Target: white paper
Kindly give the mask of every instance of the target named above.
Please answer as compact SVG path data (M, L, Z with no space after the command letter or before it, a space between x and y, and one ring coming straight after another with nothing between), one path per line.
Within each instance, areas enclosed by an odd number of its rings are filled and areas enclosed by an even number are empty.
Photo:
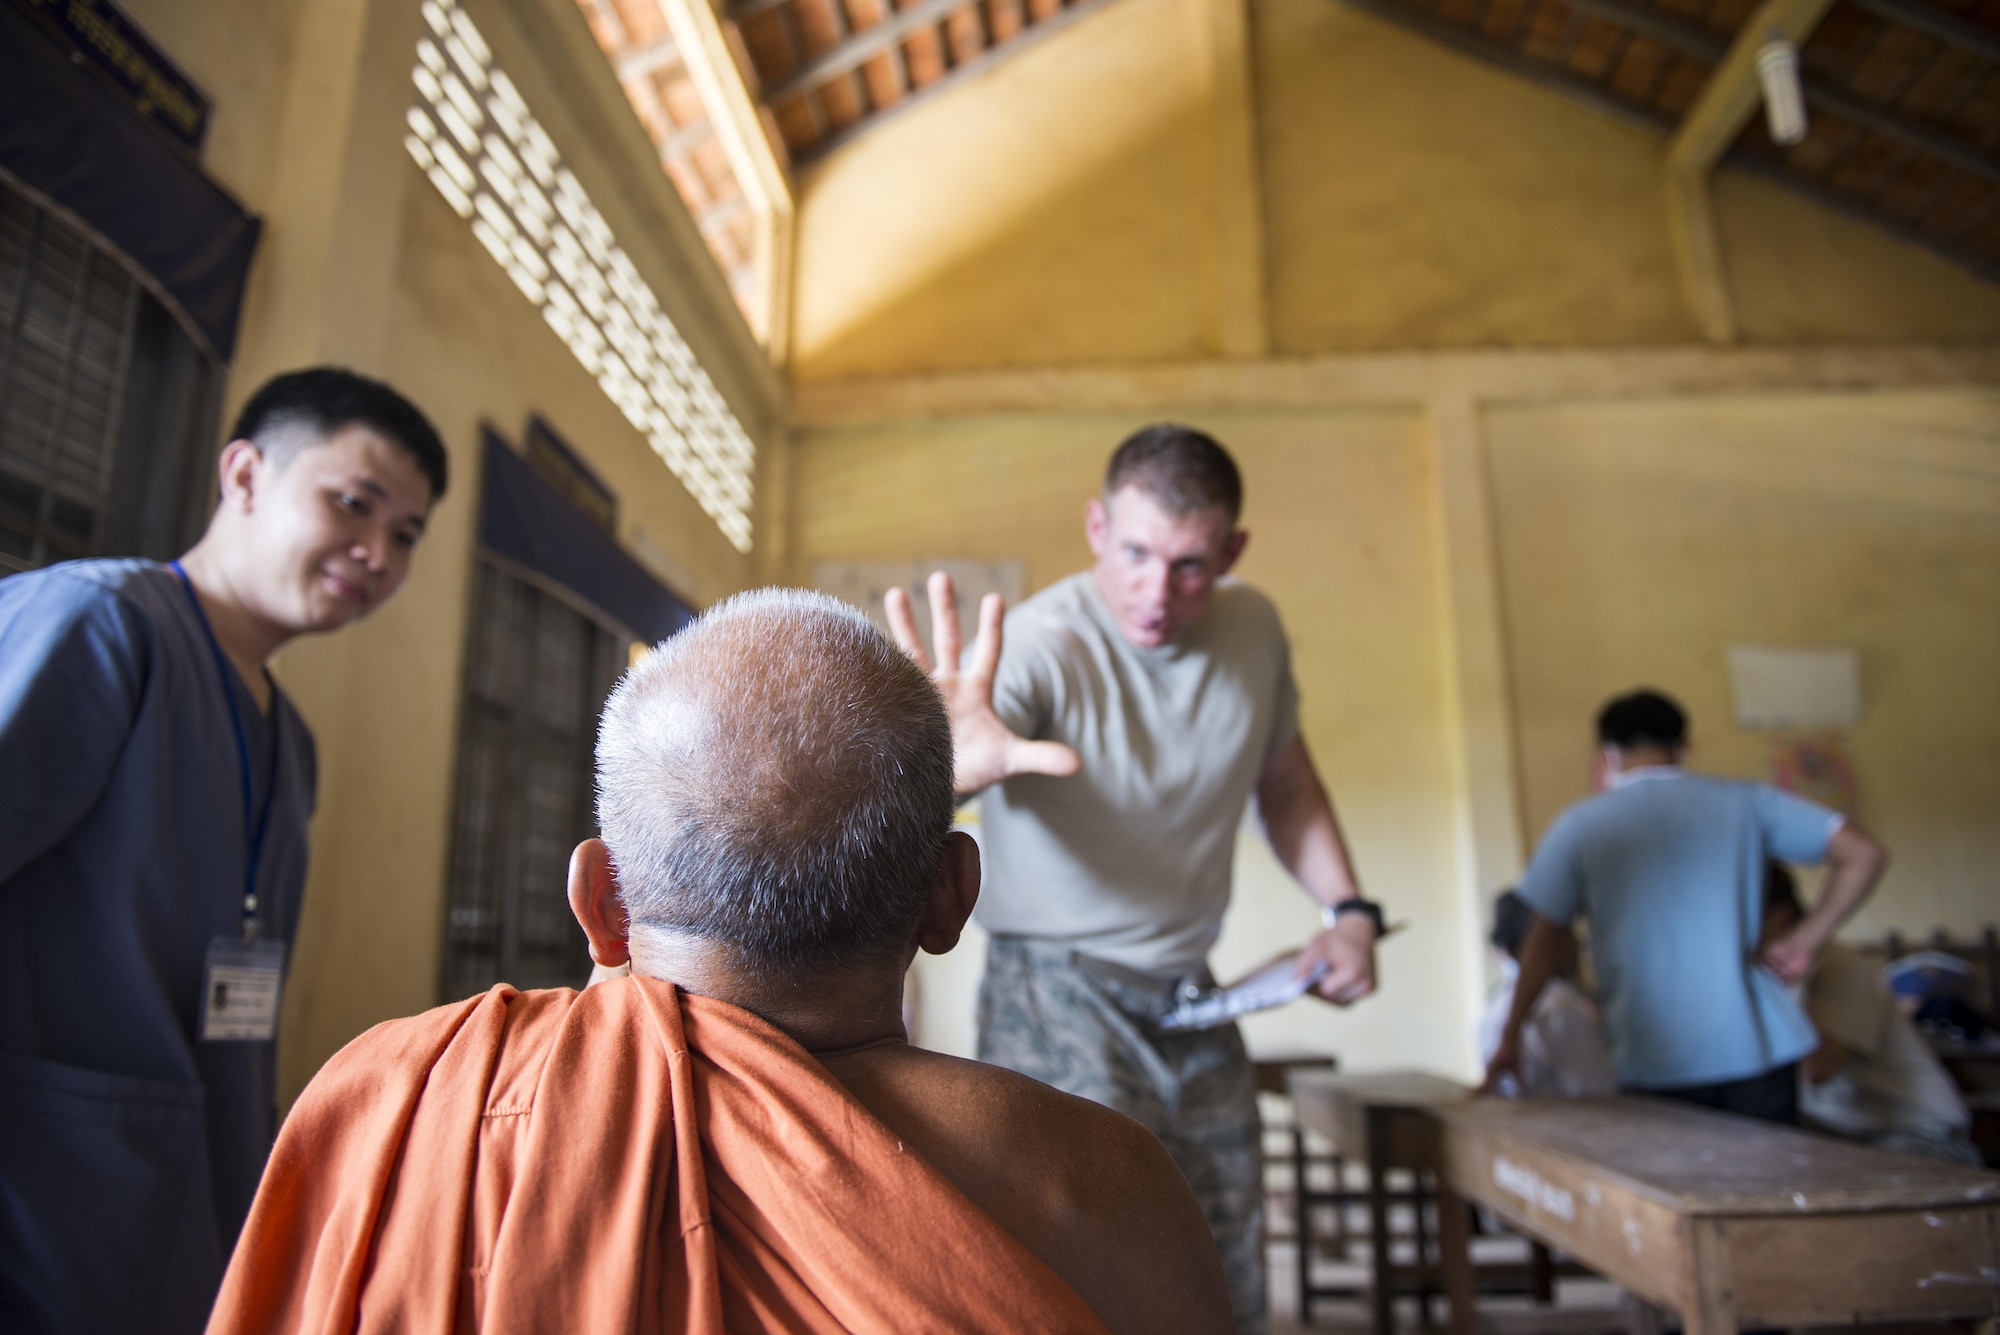
M1229 988L1208 990L1196 998L1183 999L1174 1011L1159 1022L1161 1030L1194 1030L1212 1028L1246 1014L1286 1004L1304 995L1326 972L1328 967L1324 961L1316 961L1313 967L1303 974L1297 972L1297 956L1291 955L1272 962Z
M927 586L929 573L941 569L952 577L957 597L965 652L970 654L976 634L980 602L987 593L999 593L1010 609L1022 600L1026 591L1025 563L1018 560L983 562L964 559L941 558L902 562L817 562L812 573L816 589L855 605L887 634L889 630L882 600L888 589L900 586L908 590L922 643L928 651L932 643Z
M1731 646L1728 655L1738 725L1750 729L1815 728L1847 728L1858 724L1861 712L1860 658L1854 650Z

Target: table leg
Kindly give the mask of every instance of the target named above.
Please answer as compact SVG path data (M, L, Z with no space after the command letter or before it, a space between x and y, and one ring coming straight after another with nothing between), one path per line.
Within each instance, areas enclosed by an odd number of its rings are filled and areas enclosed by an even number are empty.
M1414 1214L1415 1273L1419 1322L1422 1329L1432 1329L1431 1282L1428 1267L1430 1246L1427 1218L1427 1195L1424 1170L1416 1169L1412 1171L1412 1199Z
M1477 1281L1470 1251L1470 1207L1439 1178L1436 1193L1440 1260L1448 1304L1451 1335L1477 1335L1480 1325L1477 1304Z
M1334 1255L1344 1260L1349 1259L1350 1243L1347 1231L1347 1212L1350 1202L1348 1194L1345 1159L1336 1152L1331 1159L1332 1167L1335 1211L1332 1244Z
M1384 1110L1370 1107L1366 1112L1368 1141L1367 1157L1369 1209L1370 1213L1372 1289L1371 1298L1375 1335L1394 1335L1395 1323L1394 1303L1395 1299L1394 1271L1390 1248L1387 1151L1388 1139Z
M1554 1266L1552 1253L1546 1245L1538 1241L1530 1240L1530 1259L1532 1295L1537 1304L1544 1306L1552 1305L1554 1299Z
M1689 1310L1684 1323L1685 1335L1739 1335L1735 1311L1726 1301L1716 1301L1704 1294Z
M1662 1335L1666 1327L1666 1315L1662 1309L1635 1295L1627 1294L1633 1305L1631 1325L1631 1335Z
M1728 1249L1724 1233L1727 1226L1722 1220L1703 1219L1696 1222L1693 1229L1693 1300L1683 1311L1685 1335L1737 1335L1738 1328L1731 1290Z
M1313 1254L1309 1174L1305 1133L1302 1127L1294 1126L1292 1130L1294 1181L1296 1204L1295 1232L1298 1270L1297 1283L1299 1317L1301 1324L1310 1324L1312 1291L1311 1268Z

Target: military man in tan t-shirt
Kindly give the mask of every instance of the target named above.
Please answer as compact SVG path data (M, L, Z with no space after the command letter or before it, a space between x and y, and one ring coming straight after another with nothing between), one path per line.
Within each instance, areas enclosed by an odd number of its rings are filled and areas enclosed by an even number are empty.
M1258 591L1225 576L1244 550L1241 476L1222 446L1198 430L1162 424L1139 431L1117 449L1084 518L1095 566L1031 597L1005 620L1006 656L1001 656L1001 600L984 600L978 644L961 671L958 613L948 577L930 580L938 681L953 714L958 794L980 794L987 873L977 917L992 935L980 999L979 1057L1127 1113L1158 1133L1196 1191L1223 1255L1238 1330L1261 1331L1265 1317L1257 1122L1252 1068L1236 1025L1170 1034L1156 1028L1186 984L1210 982L1205 961L1229 901L1234 837L1251 796L1277 857L1321 905L1326 928L1305 946L1301 966L1324 964L1317 994L1342 1005L1372 992L1380 910L1360 897L1343 836L1300 733L1287 641L1275 608ZM889 594L887 614L903 648L929 669L906 594Z

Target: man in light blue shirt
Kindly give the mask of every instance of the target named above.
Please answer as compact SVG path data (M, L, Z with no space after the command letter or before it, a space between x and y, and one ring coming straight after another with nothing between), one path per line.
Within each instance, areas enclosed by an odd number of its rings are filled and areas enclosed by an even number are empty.
M1545 834L1517 893L1538 915L1521 952L1521 974L1502 1039L1489 1064L1488 1085L1518 1067L1520 1029L1551 974L1564 929L1579 915L1589 918L1591 954L1620 1087L1781 1122L1797 1121L1796 1064L1817 1042L1812 1026L1785 986L1802 979L1817 953L1871 892L1887 862L1882 847L1836 812L1765 785L1689 773L1680 767L1688 746L1686 714L1671 699L1642 690L1610 702L1598 716L1597 795L1566 809ZM1786 936L1760 949L1763 868L1768 858L1830 867L1821 902Z

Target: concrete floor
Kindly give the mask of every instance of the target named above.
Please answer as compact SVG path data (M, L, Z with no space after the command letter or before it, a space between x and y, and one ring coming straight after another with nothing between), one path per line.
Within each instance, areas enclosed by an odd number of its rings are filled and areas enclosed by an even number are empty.
M1270 1301L1270 1335L1373 1335L1372 1319L1363 1299L1315 1299L1311 1325L1302 1324L1298 1318L1296 1245L1286 1241L1272 1243L1266 1256ZM1558 1281L1555 1307L1551 1327L1560 1327L1563 1335L1586 1335L1590 1331L1621 1332L1628 1328L1624 1295L1617 1286L1595 1278L1566 1278ZM1362 1288L1368 1277L1368 1254L1365 1243L1356 1244L1349 1259L1333 1262L1322 1257L1314 1266L1315 1282L1321 1285ZM1481 1261L1525 1257L1526 1245L1514 1238L1479 1239L1474 1248ZM1417 1303L1413 1298L1398 1301L1398 1335L1417 1335L1421 1330ZM1489 1298L1481 1301L1482 1312L1529 1312L1533 1306L1524 1298ZM1441 1296L1431 1302L1431 1320L1439 1329L1448 1321L1448 1310Z

